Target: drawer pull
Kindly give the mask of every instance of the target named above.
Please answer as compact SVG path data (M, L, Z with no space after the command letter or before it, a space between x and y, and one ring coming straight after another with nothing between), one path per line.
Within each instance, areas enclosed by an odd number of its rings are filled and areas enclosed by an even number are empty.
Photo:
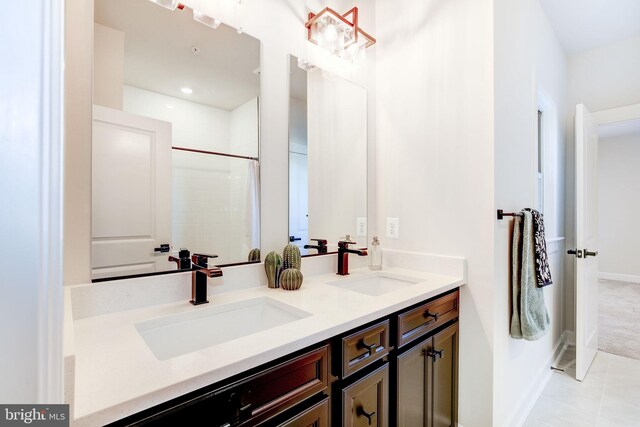
M364 340L365 339L361 339L358 344L359 347L367 349L369 353L369 355L373 355L378 345L377 343L370 344L366 344Z
M435 350L431 349L427 351L427 356L431 357L435 363L437 357L441 359L443 356L444 349L440 350Z
M431 317L436 322L438 321L438 317L439 317L438 313L436 313L434 314L429 312L429 310L428 308L424 314L425 319L426 318Z
M368 424L371 425L372 423L372 419L376 414L376 412L367 413L362 406L359 406L357 410L357 415L360 416L360 415L365 416L368 420Z

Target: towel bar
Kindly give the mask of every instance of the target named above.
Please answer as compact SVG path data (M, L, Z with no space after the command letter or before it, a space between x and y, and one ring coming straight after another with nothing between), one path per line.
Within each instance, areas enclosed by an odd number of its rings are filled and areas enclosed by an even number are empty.
M498 209L497 212L497 219L499 220L503 220L505 216L509 216L513 217L518 216L522 216L522 213L505 213L502 209Z

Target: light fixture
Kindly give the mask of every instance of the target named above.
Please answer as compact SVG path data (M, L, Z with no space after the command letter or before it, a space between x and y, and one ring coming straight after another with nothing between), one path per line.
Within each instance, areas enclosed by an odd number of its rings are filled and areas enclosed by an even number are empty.
M176 11L174 10L180 5L179 1L175 0L149 0L152 2L168 9L172 11Z
M193 19L197 21L214 29L216 29L220 26L221 22L217 19L211 17L201 12L194 9L193 12Z
M187 87L183 87L180 89L182 93L187 94L192 94L193 92L193 90L191 88Z
M343 58L352 60L361 59L364 55L364 50L368 47L376 43L375 39L359 27L358 22L358 10L357 6L342 15L328 7L317 14L309 13L308 20L305 24L308 40L330 51L334 54Z

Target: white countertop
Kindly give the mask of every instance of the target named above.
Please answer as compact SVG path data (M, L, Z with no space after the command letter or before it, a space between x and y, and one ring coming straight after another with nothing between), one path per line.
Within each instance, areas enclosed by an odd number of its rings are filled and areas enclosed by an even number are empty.
M462 285L462 278L388 267L384 272L417 278L423 281L379 296L370 296L326 284L337 280L352 279L372 274L368 269L353 270L350 275L343 279L333 274L321 275L305 278L302 288L296 291L286 291L263 286L219 294L209 294L210 304L193 307L187 300L78 318L66 317L68 330L73 332L73 352L75 359L75 385L73 407L74 425L103 425L154 406L304 348ZM308 312L311 316L280 326L167 360L157 360L134 326L137 322L265 296ZM66 304L71 305L71 292L66 293Z

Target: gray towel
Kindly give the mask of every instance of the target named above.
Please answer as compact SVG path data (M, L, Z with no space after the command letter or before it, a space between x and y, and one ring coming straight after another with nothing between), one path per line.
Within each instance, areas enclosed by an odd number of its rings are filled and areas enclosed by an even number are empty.
M543 290L537 286L537 279L535 259L535 246L534 229L532 213L528 211L522 211L523 216L515 216L514 223L512 249L512 313L510 333L511 337L517 339L523 339L531 341L536 340L544 336L549 328L550 321L545 304Z

